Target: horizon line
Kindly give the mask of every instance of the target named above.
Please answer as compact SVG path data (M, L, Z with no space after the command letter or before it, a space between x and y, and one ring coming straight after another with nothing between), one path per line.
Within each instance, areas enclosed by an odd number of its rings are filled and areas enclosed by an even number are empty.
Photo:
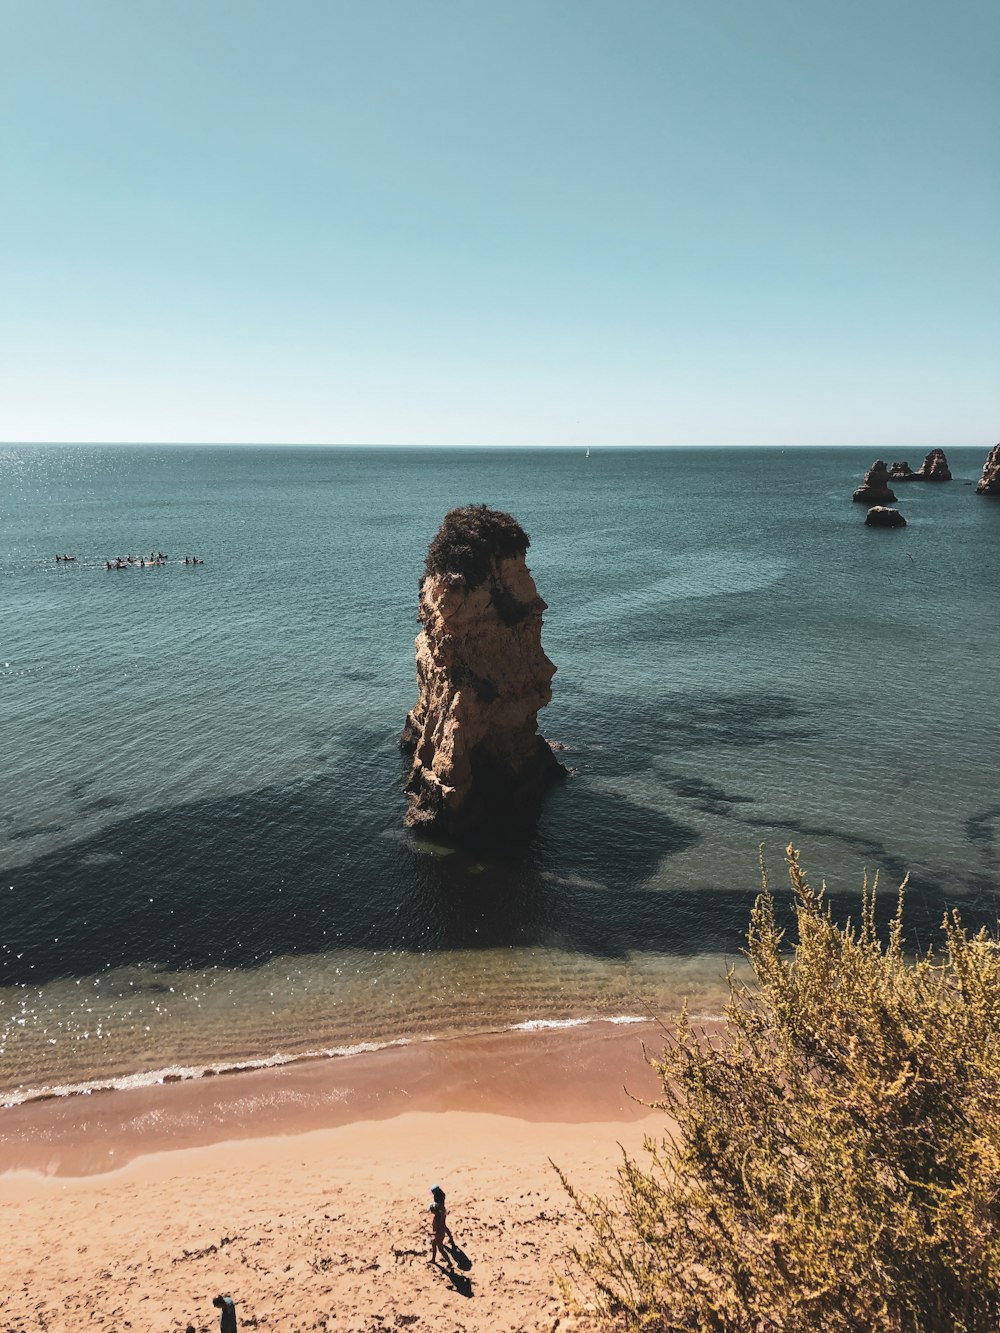
M990 449L994 446L987 443L912 444L904 445L873 441L819 444L804 442L792 444L774 444L715 442L655 444L574 442L569 444L523 443L456 443L338 442L256 440L228 440L222 441L154 439L142 440L59 439L39 440L9 439L0 441L0 448L35 447L87 447L276 448L438 450L593 450L750 449L794 450L803 449L871 449L920 451L933 448Z

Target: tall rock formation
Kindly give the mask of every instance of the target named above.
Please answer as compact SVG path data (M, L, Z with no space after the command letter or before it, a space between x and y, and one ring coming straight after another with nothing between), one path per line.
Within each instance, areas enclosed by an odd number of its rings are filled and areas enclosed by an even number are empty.
M416 640L418 701L406 720L400 744L414 756L406 788L409 806L405 822L412 827L458 839L498 833L533 812L545 787L566 774L537 730L537 712L551 700L551 682L555 669L541 646L542 615L546 608L525 562L529 536L511 515L479 505L450 510L429 547L419 598L420 632Z
M934 449L927 454L921 467L916 474L917 478L926 481L940 482L953 480L943 449Z
M865 503L869 505L886 505L894 503L896 498L888 484L888 470L884 460L877 460L867 473L861 487L854 491L852 498L854 502Z
M978 482L976 489L977 493L993 496L1000 496L1000 444L996 444L990 452L984 465L982 476Z

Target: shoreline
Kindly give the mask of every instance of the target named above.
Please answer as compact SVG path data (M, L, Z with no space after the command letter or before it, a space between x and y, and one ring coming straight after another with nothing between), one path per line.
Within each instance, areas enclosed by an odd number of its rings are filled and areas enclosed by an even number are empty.
M241 1327L369 1333L374 1328L448 1329L463 1333L572 1329L557 1282L572 1271L567 1249L583 1237L552 1164L557 1162L577 1189L608 1192L624 1149L637 1155L646 1137L667 1133L669 1120L627 1095L653 1097L659 1087L642 1051L659 1052L664 1030L650 1022L502 1033L389 1048L352 1057L118 1092L115 1096L75 1097L25 1104L0 1113L0 1326L23 1330L146 1329L210 1332L218 1326L211 1299L217 1290L234 1296ZM458 1246L451 1270L429 1264L428 1190L439 1182L448 1194L449 1223Z
M112 1173L138 1157L229 1142L296 1135L367 1121L384 1121L410 1112L458 1112L493 1114L534 1123L631 1123L649 1113L647 1108L631 1098L655 1099L659 1087L641 1052L658 1053L664 1030L653 1020L620 1024L599 1020L570 1026L536 1028L388 1045L337 1058L320 1058L107 1091L38 1098L0 1109L0 1182L10 1173L66 1178Z
M626 1014L609 1016L594 1014L580 1017L531 1019L499 1027L485 1026L457 1032L429 1032L419 1035L364 1039L337 1047L304 1050L287 1054L278 1052L269 1056L234 1056L231 1061L199 1064L175 1064L132 1072L99 1074L88 1081L57 1083L24 1089L23 1085L0 1091L0 1114L16 1107L82 1096L86 1097L231 1075L264 1072L292 1065L349 1058L397 1047L523 1032L572 1029L598 1024L629 1026L653 1022L645 1015ZM711 1023L722 1019L720 1013L701 1015L699 1020Z

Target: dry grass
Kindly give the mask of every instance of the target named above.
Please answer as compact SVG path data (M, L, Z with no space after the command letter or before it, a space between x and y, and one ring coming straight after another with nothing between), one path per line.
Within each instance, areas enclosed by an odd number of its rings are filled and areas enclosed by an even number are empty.
M995 1331L1000 1325L1000 966L996 945L983 931L970 938L956 912L944 917L941 952L910 959L903 952L903 888L884 944L875 930L875 888L865 880L860 924L839 927L790 846L786 851L797 925L789 948L779 927L765 872L747 938L754 983L744 987L731 978L726 1038L714 1044L698 1037L683 1014L656 1067L662 1079L663 1107L679 1124L678 1138L647 1142L643 1160L624 1159L615 1198L586 1197L563 1181L589 1228L590 1243L573 1251L578 1276L577 1297L622 1328L653 1330L798 1330Z

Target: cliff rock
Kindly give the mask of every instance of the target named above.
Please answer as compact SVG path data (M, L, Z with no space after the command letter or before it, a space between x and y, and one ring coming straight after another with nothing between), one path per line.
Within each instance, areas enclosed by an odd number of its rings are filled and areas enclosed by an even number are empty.
M996 444L990 452L985 462L982 476L976 486L977 493L994 496L1000 496L1000 444Z
M935 449L927 454L921 467L916 475L920 480L939 482L952 480L952 475L949 469L945 453L940 449Z
M892 527L906 527L906 521L903 515L894 508L882 506L873 506L868 510L865 520L865 526Z
M524 559L530 538L511 515L478 505L451 510L429 548L419 596L420 632L416 640L418 702L407 718L400 744L414 756L407 784L407 825L458 839L499 832L533 812L545 787L566 774L537 729L537 712L551 700L551 682L555 669L541 646L542 615L546 608Z
M906 481L919 479L919 474L912 470L908 461L894 461L891 465L889 471L890 480L895 481Z
M888 484L888 470L884 460L877 460L867 473L861 486L853 494L853 501L873 505L892 504L896 499Z

